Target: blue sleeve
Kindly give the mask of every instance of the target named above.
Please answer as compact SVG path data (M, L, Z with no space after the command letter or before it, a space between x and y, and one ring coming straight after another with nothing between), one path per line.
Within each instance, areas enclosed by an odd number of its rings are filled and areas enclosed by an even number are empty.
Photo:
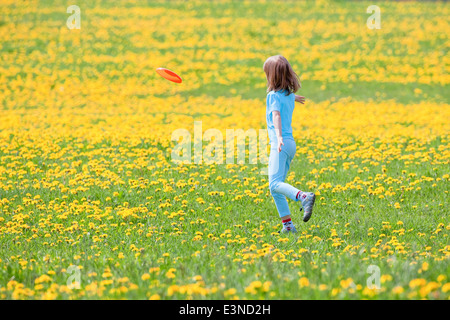
M281 105L276 95L272 93L269 93L267 96L266 103L267 109L267 113L270 114L274 111L280 111L281 109Z

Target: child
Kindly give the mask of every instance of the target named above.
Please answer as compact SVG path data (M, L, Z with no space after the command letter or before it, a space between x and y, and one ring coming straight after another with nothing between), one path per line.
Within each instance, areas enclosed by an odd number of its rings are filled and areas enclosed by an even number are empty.
M295 101L304 104L305 98L294 94L301 86L298 77L287 60L283 56L277 55L267 59L263 67L267 80L266 119L271 148L269 159L269 188L275 202L278 212L283 224L283 228L280 232L298 232L291 220L288 203L285 197L301 202L300 210L304 210L303 222L307 222L310 219L315 199L315 194L311 192L303 192L284 182L292 160L296 151L296 145L293 137L291 124L292 120L292 115L295 105Z

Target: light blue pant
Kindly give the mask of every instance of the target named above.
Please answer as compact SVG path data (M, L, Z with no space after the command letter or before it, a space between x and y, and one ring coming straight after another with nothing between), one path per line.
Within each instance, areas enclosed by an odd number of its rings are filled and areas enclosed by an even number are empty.
M296 151L296 145L294 140L290 139L286 139L281 149L281 152L278 152L276 144L271 144L271 147L269 159L269 186L270 192L274 200L280 217L283 217L290 214L288 203L286 197L287 197L297 202L296 195L300 190L284 182L292 160Z

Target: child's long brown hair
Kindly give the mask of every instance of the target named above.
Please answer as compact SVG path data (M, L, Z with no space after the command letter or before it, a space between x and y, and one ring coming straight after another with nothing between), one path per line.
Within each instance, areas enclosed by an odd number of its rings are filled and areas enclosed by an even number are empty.
M273 91L286 90L288 95L297 91L301 86L299 78L297 74L293 70L286 58L280 55L276 55L268 58L265 62L263 68L267 78L267 92Z

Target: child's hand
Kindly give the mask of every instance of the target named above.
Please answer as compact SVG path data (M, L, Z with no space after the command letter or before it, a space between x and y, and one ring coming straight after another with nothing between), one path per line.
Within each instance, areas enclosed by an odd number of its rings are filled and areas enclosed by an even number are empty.
M278 137L278 152L281 152L281 146L284 145L283 140L283 138L282 137Z
M295 95L295 101L300 103L303 104L305 103L305 97L301 96Z

